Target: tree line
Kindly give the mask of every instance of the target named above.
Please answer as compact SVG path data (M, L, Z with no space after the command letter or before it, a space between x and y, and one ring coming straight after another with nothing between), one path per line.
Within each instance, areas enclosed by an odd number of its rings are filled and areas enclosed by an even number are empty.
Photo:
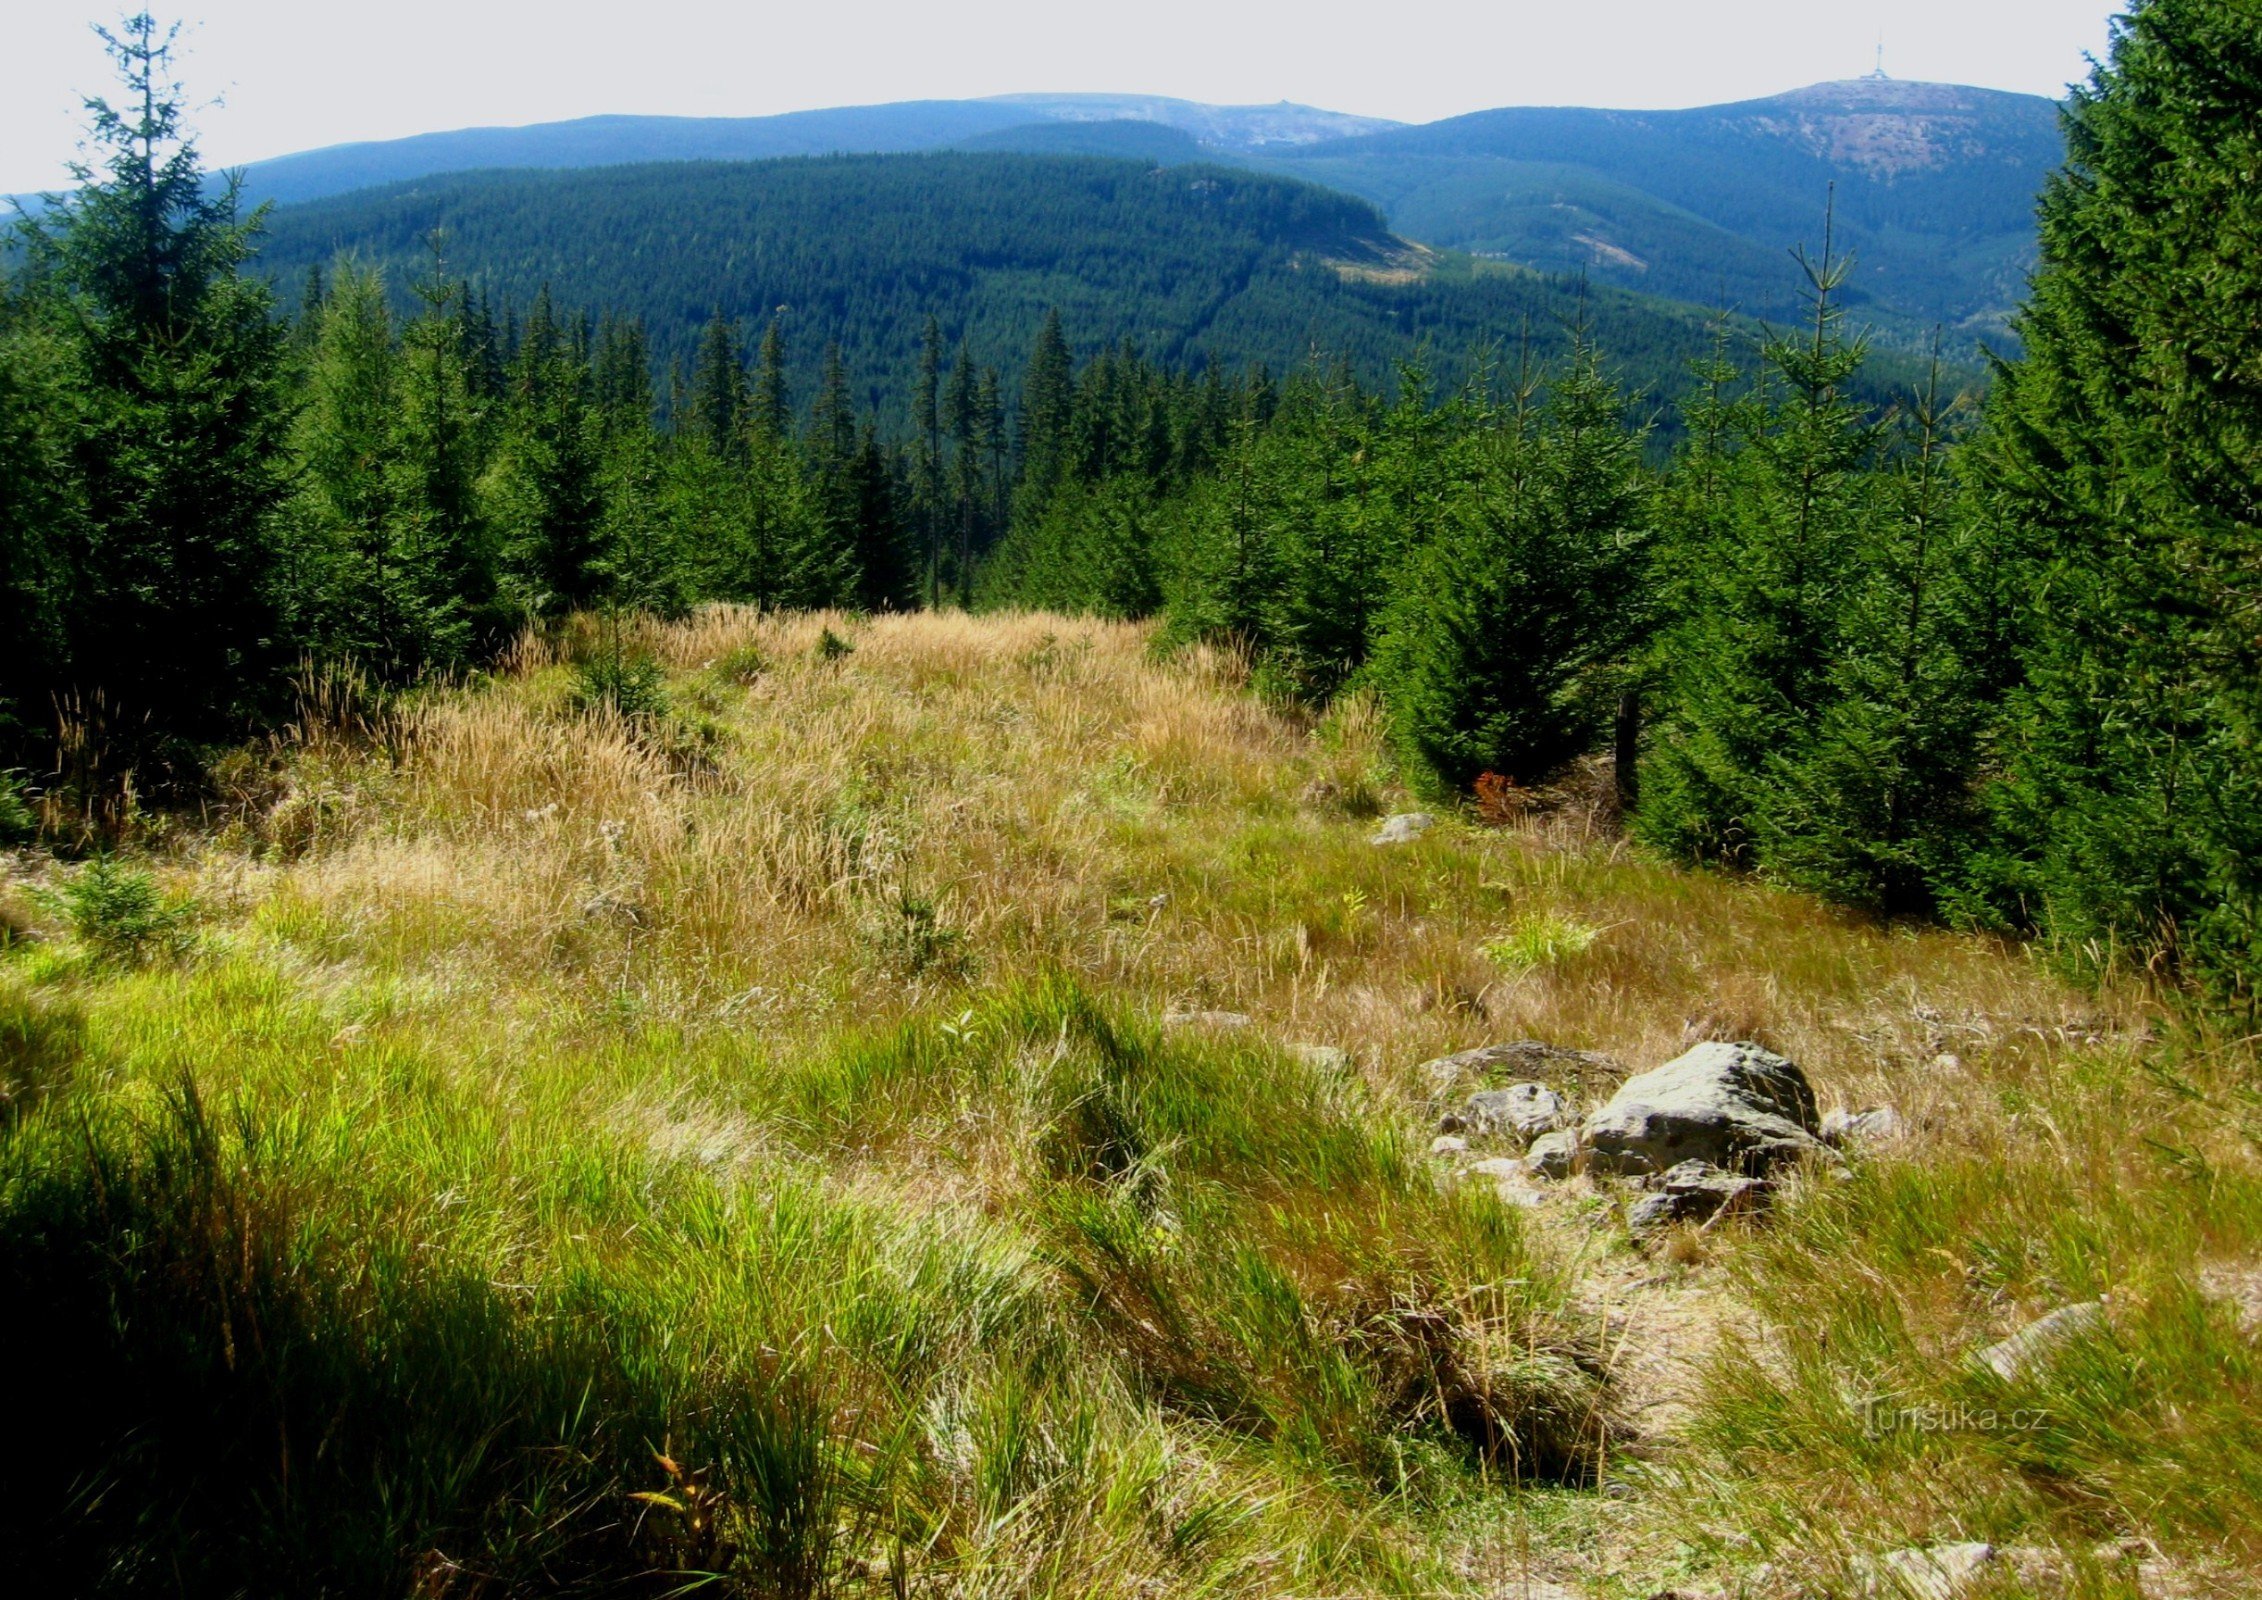
M18 794L72 780L55 748L119 750L145 785L193 781L199 753L276 717L299 661L342 656L395 683L472 667L523 626L586 608L1034 606L1161 620L1165 640L1226 640L1249 654L1263 692L1313 705L1372 692L1408 778L1441 796L1539 783L1612 750L1632 832L1673 858L1759 874L1877 912L2044 935L2078 961L2148 964L2247 1005L2262 974L2262 581L2262 335L2254 322L2262 216L2262 43L2230 0L2139 0L2065 115L2069 159L2041 197L2042 264L2019 324L2024 349L1979 397L1934 368L1882 406L1840 301L1847 265L1826 239L1801 265L1809 314L1751 349L1728 322L1670 413L1621 388L1591 326L1503 347L1444 385L1413 355L1381 386L1339 361L1229 373L1156 359L1121 341L1078 359L1055 313L1007 373L922 316L910 393L863 406L836 349L809 396L793 394L783 328L710 320L690 361L657 362L635 317L564 310L538 292L522 316L430 262L405 317L378 271L343 260L283 316L251 270L254 226L203 179L165 79L169 40L143 17L114 37L129 102L95 111L106 162L66 205L28 223L0 308L0 581L11 637L0 694Z

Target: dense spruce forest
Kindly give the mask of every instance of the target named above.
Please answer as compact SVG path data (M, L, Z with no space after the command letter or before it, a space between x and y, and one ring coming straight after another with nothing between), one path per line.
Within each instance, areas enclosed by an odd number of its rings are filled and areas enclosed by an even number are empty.
M1710 338L1705 314L1686 307L1462 256L1440 258L1397 239L1366 201L1299 181L1210 166L1175 166L1067 154L939 153L459 174L278 209L259 241L259 262L287 304L342 252L385 275L396 311L414 310L413 283L432 273L436 249L449 272L475 281L497 319L524 314L536 296L639 323L661 371L691 360L712 317L735 319L749 339L778 319L792 379L805 396L822 377L824 351L838 346L855 401L895 433L906 430L928 316L979 365L1018 373L1050 315L1082 356L1129 341L1169 370L1288 371L1320 353L1377 386L1421 340L1458 376L1487 345L1526 338L1557 351L1564 322L1582 314L1629 379L1658 392L1676 390ZM1810 207L1819 228L1824 189Z
M2041 198L2043 265L2017 327L2025 349L1980 403L1951 372L1879 389L1842 299L1850 264L1822 227L1804 264L1804 321L1759 338L1725 321L1701 341L1670 418L1637 399L1690 330L1635 302L1515 275L1389 284L1394 245L1365 206L1300 184L1220 171L998 154L451 178L305 208L264 225L209 188L166 82L166 39L144 22L117 45L127 94L95 122L102 160L67 204L26 222L0 311L0 554L8 826L90 845L134 805L193 798L207 755L284 717L306 661L350 661L389 685L475 670L521 629L618 608L1026 606L1164 618L1164 638L1234 641L1268 693L1306 703L1377 694L1408 772L1440 794L1540 785L1615 744L1633 833L1673 856L1809 887L1857 907L2041 934L2074 961L2152 963L2244 1003L2262 966L2262 773L2252 619L2262 495L2262 391L2252 321L2262 223L2262 37L2221 0L2143 0L2066 116L2067 161ZM585 697L635 715L656 692L639 662L619 651L583 666ZM821 213L883 220L828 235Z

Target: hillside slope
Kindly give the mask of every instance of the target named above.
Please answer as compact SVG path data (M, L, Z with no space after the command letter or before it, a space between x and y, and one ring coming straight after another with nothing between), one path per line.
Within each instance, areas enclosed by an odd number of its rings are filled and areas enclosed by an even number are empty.
M1796 301L1782 268L1785 251L1802 243L1817 251L1833 194L1839 243L1859 259L1850 289L1880 315L1983 335L1999 330L2033 260L2033 202L2045 176L2063 157L2055 103L2036 97L1947 85L1865 79L1825 84L1758 101L1661 113L1536 107L1495 110L1281 153L1270 163L1375 200L1398 230L1436 245L1465 248L1550 271L1584 268L1601 279L1685 299L1782 316Z
M968 153L457 175L282 209L274 215L262 262L288 284L341 251L386 268L398 289L429 268L428 238L442 236L447 267L523 308L545 283L565 305L643 317L662 360L688 355L699 327L717 310L755 329L780 313L805 382L824 346L838 341L867 404L902 406L929 313L981 360L1017 371L1047 310L1058 308L1071 341L1084 350L1127 338L1169 364L1291 367L1318 351L1381 379L1425 337L1449 370L1485 342L1532 336L1543 349L1561 344L1564 323L1583 312L1608 354L1643 383L1673 385L1709 336L1697 313L1514 270L1425 258L1394 237L1367 202L1293 180L1245 171L1052 156Z
M630 723L573 709L571 663L605 638L593 618L528 645L494 678L376 708L333 679L285 742L244 756L222 826L172 828L139 865L0 859L0 1356L70 1411L0 1454L0 1531L30 1592L228 1594L670 1594L1122 1600L1686 1595L1751 1600L1878 1594L1912 1547L1954 1544L1997 1594L2068 1600L2251 1596L2262 1567L2262 1173L2250 1121L2251 1041L2156 1041L2142 995L2082 996L1994 941L1875 924L1757 884L1640 861L1584 808L1497 828L1449 815L1413 843L1374 845L1377 812L1403 804L1362 701L1314 729L1255 698L1231 658L1155 655L1149 629L1042 616L789 617L720 611L629 632L666 669L667 712ZM1580 1105L1703 1039L1758 1039L1803 1065L1825 1109L1895 1104L1907 1132L1782 1176L1767 1211L1637 1235L1630 1181L1501 1175L1512 1144L1431 1145L1448 1085L1430 1058L1523 1038L1568 1048L1540 1070ZM2090 1334L2003 1381L1971 1354L2062 1304L2101 1306Z

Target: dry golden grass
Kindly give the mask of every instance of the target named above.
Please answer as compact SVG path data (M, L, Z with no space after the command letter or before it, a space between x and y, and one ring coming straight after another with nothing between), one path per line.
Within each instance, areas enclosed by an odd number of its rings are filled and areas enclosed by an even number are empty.
M2131 1028L2134 1012L2074 994L2015 950L1931 931L1892 930L1767 887L1685 874L1543 820L1516 831L1447 824L1413 845L1371 847L1372 812L1411 804L1390 789L1371 708L1355 704L1317 728L1242 695L1239 663L1201 650L1158 661L1147 628L1045 616L772 617L715 609L681 625L641 624L633 641L669 666L673 713L657 730L569 712L558 651L530 644L507 679L483 693L435 695L391 716L397 764L319 729L290 760L289 792L260 827L294 857L259 877L252 917L322 959L428 974L452 993L569 1011L603 1001L698 1029L758 1015L788 1038L920 1008L960 985L1058 969L1149 1006L1244 1010L1278 1036L1345 1046L1382 1084L1407 1088L1406 1066L1455 1047L1527 1033L1652 1065L1698 1037L1757 1037L1808 1065L1829 1101L1895 1098L1922 1116L1926 1094L1963 1092L1927 1063L1962 1046ZM1533 964L1498 958L1500 941L1550 923L1588 932ZM219 851L201 865L208 887L241 878L240 858ZM814 649L828 627L855 646L835 661Z

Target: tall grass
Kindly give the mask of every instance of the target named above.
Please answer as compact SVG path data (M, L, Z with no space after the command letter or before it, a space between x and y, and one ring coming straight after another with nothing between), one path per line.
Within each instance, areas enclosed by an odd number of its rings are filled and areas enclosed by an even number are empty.
M1002 1560L1052 1574L1030 1592L1148 1593L1158 1584L1260 1593L1282 1550L1354 1587L1398 1588L1413 1569L1376 1511L1405 1490L1386 1457L1511 1448L1543 1395L1490 1365L1497 1346L1557 1348L1562 1293L1528 1259L1511 1218L1448 1199L1292 1062L1264 1048L1172 1048L1059 982L1003 992L951 1028L908 1024L748 1084L737 1109L788 1130L764 1158L730 1170L656 1154L636 1120L584 1121L592 1084L567 1063L523 1058L499 1078L400 1042L332 1050L322 1009L231 965L140 980L124 1028L91 1044L136 1089L31 1114L0 1149L0 1282L26 1315L0 1322L0 1359L71 1400L66 1427L0 1454L0 1514L22 1567L53 1588L131 1592L157 1579L202 1594L262 1586L366 1593L673 1589L704 1574L745 1593L819 1594L863 1576L961 1588ZM933 1145L1026 1153L996 1179L1011 1205L908 1204L843 1178L827 1154L913 1136ZM1182 1338L1171 1360L1154 1355L1156 1300L1122 1287L1143 1272ZM661 1070L653 1039L599 1069L610 1083ZM1557 1472L1591 1448L1592 1420L1531 1465ZM1518 1286L1464 1305L1476 1271ZM1446 1383L1469 1415L1434 1408Z

